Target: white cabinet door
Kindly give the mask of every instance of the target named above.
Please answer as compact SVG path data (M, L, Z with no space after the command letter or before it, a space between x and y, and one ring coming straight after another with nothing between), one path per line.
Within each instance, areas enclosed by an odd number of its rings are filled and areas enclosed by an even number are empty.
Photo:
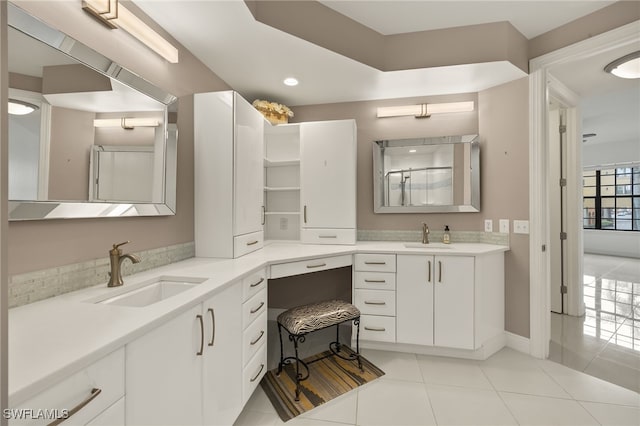
M242 321L242 285L238 283L202 303L205 322L205 346L203 360L203 420L205 425L232 425L242 409Z
M475 349L474 340L474 257L450 256L435 256L434 297L434 342L436 346L466 349Z
M396 296L396 339L398 343L406 343L424 345L433 345L433 319L434 293L433 288L434 266L434 256L414 255L397 255Z
M132 425L202 425L202 356L197 355L201 344L201 304L191 309L132 342L126 345L126 378L125 382L126 394L126 423Z
M241 235L262 230L263 216L264 178L263 168L264 160L264 118L255 108L234 91L234 103L235 107L234 116L234 226L234 235Z
M338 121L302 123L300 127L301 159L300 171L301 175L301 188L302 228L343 229L355 228L356 212L356 137L355 121L351 120L342 120Z

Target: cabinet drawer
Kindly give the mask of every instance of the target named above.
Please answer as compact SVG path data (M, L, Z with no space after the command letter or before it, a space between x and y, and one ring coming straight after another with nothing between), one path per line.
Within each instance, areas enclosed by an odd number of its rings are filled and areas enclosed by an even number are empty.
M255 321L244 330L243 335L243 365L244 367L253 356L267 340L267 313L265 310Z
M87 426L112 426L125 425L125 397L122 397L115 403L100 414L88 423Z
M378 290L356 289L354 292L354 302L363 315L376 315L395 316L395 292L393 291Z
M396 286L396 274L392 272L368 272L356 271L354 275L354 288L370 289L377 290L395 290Z
M356 229L322 229L320 228L308 229L303 228L301 231L301 242L309 244L355 244L356 240Z
M264 244L264 238L263 231L260 231L252 233L236 236L234 238L234 258L240 257L244 255L262 248Z
M360 338L363 340L390 342L395 342L396 339L395 334L396 328L395 317L364 315L363 314L360 318Z
M302 274L336 268L348 266L352 265L352 255L343 255L339 256L325 257L307 260L271 265L270 278L276 278Z
M124 348L121 348L84 369L74 374L15 408L32 409L34 413L38 410L57 410L61 416L64 410L70 411L84 402L89 401L69 419L70 424L83 425L87 423L124 396ZM46 425L54 419L32 419L26 418L21 420L10 420L9 425Z
M396 272L396 254L382 254L364 253L362 254L356 254L354 263L356 271L389 272Z
M260 382L267 370L267 345L263 344L254 356L245 367L243 371L243 390L242 394L243 400L243 406L247 401Z
M266 273L266 269L261 269L242 279L243 297L242 301L246 301L261 290L266 288L267 284Z
M259 317L262 313L267 311L267 293L266 289L263 289L247 301L242 305L243 315L242 323L243 325L243 329L246 329L255 319Z

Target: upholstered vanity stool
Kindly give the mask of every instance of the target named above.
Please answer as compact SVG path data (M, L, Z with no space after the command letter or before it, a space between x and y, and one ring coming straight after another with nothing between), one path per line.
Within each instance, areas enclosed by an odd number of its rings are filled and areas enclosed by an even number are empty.
M280 343L280 360L277 374L281 374L283 366L292 362L296 361L296 381L295 400L299 402L300 382L309 378L309 364L331 356L336 356L349 361L357 361L358 367L362 372L362 365L359 350L359 335L360 311L353 305L341 300L332 300L314 303L292 308L280 314L277 319ZM299 358L298 349L298 344L304 342L307 334L336 325L336 340L329 345L331 353L307 363ZM357 326L356 342L356 354L341 355L341 344L339 340L339 325L350 320ZM288 331L289 339L294 343L295 356L285 358L283 352L282 329ZM300 364L306 369L305 376L300 371Z

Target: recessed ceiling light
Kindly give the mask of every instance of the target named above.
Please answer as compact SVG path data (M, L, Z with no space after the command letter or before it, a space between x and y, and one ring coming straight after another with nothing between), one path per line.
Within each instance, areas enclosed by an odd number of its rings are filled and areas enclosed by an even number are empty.
M284 79L283 83L288 86L295 86L299 84L299 82L296 78L292 77L289 77Z
M636 51L620 58L608 64L604 69L607 72L621 78L630 79L635 79L640 78L640 51Z
M409 152L412 153L416 153L417 152L416 149L410 149Z

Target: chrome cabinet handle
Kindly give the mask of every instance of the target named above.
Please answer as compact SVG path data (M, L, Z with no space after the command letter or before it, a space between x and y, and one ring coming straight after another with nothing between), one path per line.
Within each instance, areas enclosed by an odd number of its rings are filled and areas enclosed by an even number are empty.
M431 282L431 269L432 265L431 264L431 260L429 260L428 263L428 278L427 282Z
M304 223L307 223L307 207L308 206L304 205L303 210L303 217Z
M323 239L333 239L337 238L337 235L319 235L318 238Z
M379 280L365 279L364 281L368 283L386 283L386 280Z
M439 269L439 275L438 282L441 283L442 275L442 262L440 261L438 261Z
M58 418L52 422L46 426L56 426L68 419L79 411L88 404L100 394L102 390L98 388L93 388L90 393L89 396L73 408L69 410L66 417L62 418Z
M261 225L265 225L266 217L266 210L264 205L261 206L262 212L262 218Z
M260 369L256 375L249 381L254 382L260 375L264 368L264 364L261 364Z
M247 242L246 245L249 246L254 245L258 243L259 241L257 240L253 240L255 241Z
M196 354L197 356L201 356L203 355L204 345L204 327L203 316L199 314L195 316L198 318L200 325L201 336L200 343L200 349Z
M365 304L372 305L386 305L386 302L382 301L364 301Z
M265 278L260 278L260 280L259 281L255 283L250 285L251 288L257 287L259 285L263 282L264 282Z
M383 332L387 330L383 327L369 327L365 326L364 329L368 331L370 331Z
M322 267L326 266L326 263L320 263L322 264L309 265L305 266L309 269L315 268Z
M212 330L211 339L209 343L208 342L208 346L213 346L214 344L216 331L216 327L215 316L213 308L209 308L208 311L210 313L212 325Z
M250 312L252 314L253 314L257 312L263 307L265 303L263 302L261 302L259 306L256 308L251 309Z
M382 261L365 261L364 263L368 265L386 265L386 262Z
M263 336L265 333L263 329L260 333L260 335L254 340L250 342L251 347L252 346L256 344Z

